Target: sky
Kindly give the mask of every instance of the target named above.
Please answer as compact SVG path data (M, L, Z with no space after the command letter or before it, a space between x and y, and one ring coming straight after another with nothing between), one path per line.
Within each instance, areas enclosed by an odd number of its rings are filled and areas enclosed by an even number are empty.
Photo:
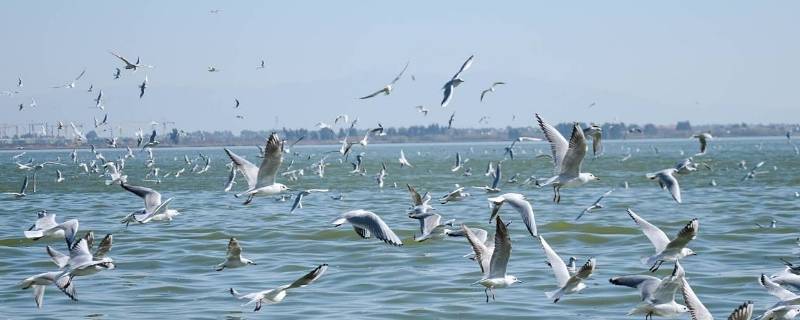
M445 124L453 111L456 127L532 126L534 112L551 122L581 121L671 124L685 119L697 124L798 122L800 110L795 97L800 73L799 1L667 1L663 2L613 1L337 1L20 1L0 1L0 28L4 44L0 54L0 91L15 89L18 75L25 82L20 94L0 97L0 125L58 121L90 124L108 112L109 122L126 130L148 126L149 121L170 122L183 130L268 130L276 127L311 128L318 122L332 123L339 113L359 118L359 127ZM441 109L442 86L471 54L476 57L449 105ZM137 56L154 68L134 72L123 70L122 79L113 80L114 69L123 64L108 52L112 50L134 61ZM357 99L388 84L408 61L409 69L390 95L364 100ZM70 81L85 68L86 74L73 89L50 88ZM496 81L507 82L480 102L480 92ZM100 89L104 90L105 112L94 108L94 99ZM149 87L143 99L138 99L138 87L147 74ZM19 103L28 103L35 97L38 107L16 111ZM419 104L431 111L426 117L415 109ZM481 116L489 116L488 124L478 125ZM262 59L266 61L266 69L255 69ZM241 107L234 110L234 99L240 99ZM220 72L206 72L213 64Z

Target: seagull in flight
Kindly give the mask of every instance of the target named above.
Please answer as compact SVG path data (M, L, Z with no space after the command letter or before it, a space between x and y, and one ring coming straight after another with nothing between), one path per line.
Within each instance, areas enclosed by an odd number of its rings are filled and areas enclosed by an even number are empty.
M481 94L480 99L481 103L484 99L484 97L487 93L491 92L493 93L495 92L495 88L499 85L503 85L506 83L504 82L494 82L489 88L482 91Z
M400 154L400 158L398 159L401 166L402 167L408 166L409 167L414 168L406 158L402 149L401 148Z
M350 223L353 227L356 233L361 237L366 239L373 235L378 239L383 241L388 244L396 246L402 246L403 244L401 240L377 214L361 209L346 212L332 222L332 224L336 227L340 226L345 223Z
M455 87L456 87L465 81L459 76L472 65L474 59L474 55L471 55L462 65L458 72L448 81L447 81L443 87L443 99L441 103L441 107L446 107L452 99L454 92Z
M559 289L546 293L547 298L553 300L553 303L557 303L561 299L563 295L578 293L587 287L583 281L588 279L595 270L596 262L595 258L590 258L574 275L570 275L570 272L565 263L550 246L540 234L538 238L544 251L547 261L551 268L555 276Z
M424 116L427 116L430 110L421 105L417 105L416 108L418 112L423 113Z
M560 189L566 187L576 187L581 186L591 181L600 179L591 173L585 173L581 172L581 165L584 159L587 147L585 138L583 131L578 123L574 124L569 142L553 127L536 114L539 125L551 147L555 175L544 182L541 186L553 184L554 194L553 202L560 203Z
M152 66L140 64L139 58L137 57L136 63L132 63L127 59L120 55L112 51L109 51L109 53L121 60L125 64L124 69L128 70L132 70L136 71L139 68L152 68ZM118 78L116 75L114 79Z
M640 217L632 209L627 209L628 214L636 224L640 226L644 235L648 238L655 248L656 252L654 255L642 259L642 262L651 266L650 271L655 273L664 261L677 261L685 257L696 255L694 251L686 247L691 240L695 239L699 230L699 220L696 218L692 219L685 227L681 229L673 240L670 240L662 230Z
M301 191L296 195L295 200L289 213L293 213L297 208L303 208L302 201L302 199L306 196L311 194L312 193L323 192L327 192L330 190L326 189L309 189Z
M259 66L256 67L256 69L264 69L265 67L265 60L262 59Z
M318 279L324 274L328 267L328 264L322 264L307 274L290 284L280 286L276 288L248 294L241 294L233 288L230 288L231 295L240 300L250 300L243 305L255 304L255 308L254 311L259 311L262 307L263 304L275 304L281 302L286 297L287 291L291 289L304 287L312 283Z
M453 122L454 120L455 112L453 112L450 117L448 121L448 125L447 129L451 129L452 127Z
M258 168L252 163L226 148L224 150L239 171L245 178L248 184L248 189L235 195L237 198L244 195L248 197L244 204L248 204L252 202L254 196L266 196L280 193L284 191L290 190L286 185L276 182L276 174L283 160L283 143L276 133L272 133L267 141L263 160Z
M589 128L583 129L584 135L592 138L592 146L593 156L597 157L599 153L601 153L602 128L598 125L592 124Z
M23 181L22 186L19 192L6 192L2 194L4 194L11 195L18 199L27 196L26 192L28 185L28 176L26 175Z
M711 136L710 132L706 132L704 133L696 134L691 137L694 138L698 139L698 140L700 144L700 152L694 155L696 156L703 155L706 153L707 149L707 144L709 140L713 139L712 134Z
M575 220L579 220L584 214L594 211L592 210L600 209L604 208L604 207L601 202L602 200L613 192L613 188L599 197L593 204L586 208L577 216Z
M503 288L522 282L514 276L507 274L507 266L511 251L511 242L506 225L499 216L496 219L496 228L494 244L494 248L490 258L488 258L488 264L484 264L487 252L483 250L473 242L473 237L466 237L472 246L475 254L475 260L479 262L484 276L474 284L482 284L485 288L486 302L489 303L489 292L491 292L493 301L495 295L494 290L497 288Z
M121 76L121 69L119 68L115 68L115 72L113 76L115 80L120 78Z
M226 260L218 265L215 270L217 271L221 271L226 268L236 268L243 267L249 265L256 265L256 263L249 259L245 258L241 255L242 249L237 239L231 236L227 247Z
M384 94L382 95L389 95L393 89L393 84L394 86L397 81L399 81L402 76L406 70L409 64L409 62L407 62L402 70L390 83L386 85L381 89L375 92L365 96L358 98L361 99L368 99L376 96L382 93Z
M153 130L148 141L142 146L142 150L143 149L154 147L160 144L160 142L156 140L156 136L157 136L156 130Z
M132 222L137 222L141 224L147 223L152 220L156 221L165 220L171 221L174 216L179 215L178 211L173 209L169 209L169 204L174 198L170 198L162 202L162 197L160 193L150 188L130 185L126 183L122 182L120 184L122 188L138 196L144 200L145 207L126 216L121 222L127 225Z
M86 69L82 69L84 70L73 80L63 85L59 86L53 86L53 88L75 88L76 86L76 82L82 78L86 71Z
M148 79L147 75L146 75L143 82L138 86L140 90L139 97L141 99L145 93L145 91L148 86Z
M648 318L652 319L653 316L673 317L682 313L686 313L690 311L688 307L677 303L674 299L675 294L682 285L682 280L685 275L684 269L677 262L672 273L668 276L662 279L647 275L633 275L614 277L609 280L612 284L634 288L639 290L642 302L628 312L628 315L639 315L643 314Z
M489 198L488 200L492 206L492 211L488 222L490 222L499 216L499 210L506 203L518 212L522 220L530 234L535 237L538 235L533 209L531 204L524 195L517 193L507 193L497 197Z
M652 180L657 180L659 184L662 189L668 189L674 200L678 203L682 203L680 187L678 181L675 176L678 172L678 169L674 168L669 168L657 172L651 173L646 174L646 177Z

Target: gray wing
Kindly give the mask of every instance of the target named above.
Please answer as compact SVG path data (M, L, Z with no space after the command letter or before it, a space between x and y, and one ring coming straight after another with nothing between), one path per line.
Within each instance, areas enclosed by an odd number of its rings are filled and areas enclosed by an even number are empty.
M506 271L511 252L511 241L505 224L498 215L496 219L495 245L490 262L490 268L488 278L504 278L506 275Z
M83 75L85 74L86 70L85 68L75 79L75 81L76 81L82 78Z
M290 211L291 214L292 212L300 205L305 192L303 191L301 191L296 195L295 200Z
M76 268L91 262L93 262L92 255L89 251L88 245L85 239L80 239L70 250L70 258L68 263L71 268Z
M226 255L227 259L230 259L239 260L241 255L242 249L237 239L233 237L231 237L227 246L227 250Z
M269 138L266 146L264 158L258 171L258 177L256 186L259 187L267 186L275 183L276 174L283 160L282 143L277 134L273 133Z
M529 201L525 200L524 196L520 196L518 197L505 197L505 201L516 210L519 212L522 220L529 232L533 236L537 236L538 234L537 226L536 226L534 214L532 206Z
M661 174L659 178L660 180L669 191L676 202L682 203L680 189L678 181L671 173L666 172Z
M682 284L682 294L685 304L689 310L690 315L692 320L713 320L713 317L708 310L698 298L688 282L685 278L681 278Z
M646 237L650 240L654 247L657 253L662 251L666 248L670 241L666 234L660 229L654 225L653 225L639 216L631 209L627 209L629 216L641 227L642 231Z
M696 217L688 223L685 227L680 230L676 238L671 241L666 247L665 250L674 250L678 251L687 246L690 241L696 238L697 234L699 230L699 221Z
M661 281L661 282L655 290L651 302L655 304L663 303L667 303L674 300L674 296L678 289L682 288L682 280L684 277L683 270L679 263L676 262L672 274Z
M66 255L54 249L50 246L49 245L46 247L46 251L51 258L51 259L60 269L64 267L68 264L69 260L69 256Z
M402 76L406 70L410 62L407 62L401 72L394 78L390 84L392 85L396 83Z
M540 127L544 134L546 139L550 144L553 157L554 167L554 172L557 174L561 172L562 164L563 160L566 155L569 148L569 144L565 138L553 127L547 123L536 113L536 117Z
M423 205L423 201L421 196L415 189L415 188L408 184L407 183L407 187L409 192L411 196L412 201L415 206Z
M401 246L402 242L400 239L379 216L372 212L360 210L346 218L350 223L357 227L367 230L378 239L392 245Z
M578 176L580 172L582 162L585 156L587 148L585 136L579 124L575 123L573 127L572 134L569 143L568 149L562 162L561 173L565 173L571 176Z
M246 180L250 189L255 188L258 178L259 172L259 168L247 160L237 155L225 147L225 151L238 170L242 173Z
M661 282L661 280L653 276L641 275L631 275L629 276L623 276L611 278L609 281L613 284L623 286L639 289L642 301L647 301L651 299L655 290Z
M445 87L443 93L443 98L440 104L443 108L447 106L452 98L453 94L453 90L454 88L452 83L448 82L448 83Z
M224 192L227 192L231 190L235 181L237 169L237 165L232 165L231 168L228 179L225 185Z
M328 267L328 264L322 264L317 267L313 270L307 274L300 278L295 281L286 288L286 290L294 288L298 288L306 286L312 283L318 279L324 274Z
M492 188L495 189L497 188L501 179L501 165L499 162L496 166L495 171L495 175L494 179L492 183Z
M728 318L728 320L750 320L752 316L753 312L753 301L747 301L738 307L732 312Z
M385 88L384 90L383 88L375 92L365 96L358 98L361 99L366 99L374 97L381 93L385 92Z
M418 219L420 224L420 229L421 235L417 238L419 242L420 241L425 240L440 224L441 216L437 214L431 214L422 219Z
M23 181L23 183L19 193L22 194L24 194L28 186L28 176L26 175Z
M547 259L547 261L551 267L556 279L557 285L562 288L567 282L570 278L569 272L565 263L549 245L542 236L539 236L539 239Z
M766 275L762 274L759 280L759 282L763 288L764 287L769 294L774 296L778 298L779 300L783 301L792 299L798 296L769 279Z
M484 230L483 235L483 240L478 236L469 228L465 225L462 225L462 230L471 246L475 254L475 259L478 263L482 273L485 275L487 275L490 268L490 261L492 252L489 252L487 247L484 244L486 233Z
M113 242L113 238L112 234L107 234L101 241L98 247L98 248L94 254L94 259L99 259L104 258L111 249Z
M463 71L465 71L472 66L470 65L472 64L474 59L474 55L471 55L462 65L458 72L454 75L452 79L460 78L459 77Z
M138 186L134 186L123 183L121 183L122 188L140 197L144 200L145 204L145 209L147 212L151 212L157 208L162 202L160 193L150 188Z

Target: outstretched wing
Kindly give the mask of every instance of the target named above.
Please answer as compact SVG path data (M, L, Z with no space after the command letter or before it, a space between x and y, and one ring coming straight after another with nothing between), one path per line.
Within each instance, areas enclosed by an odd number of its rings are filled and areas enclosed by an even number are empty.
M585 156L587 148L585 136L579 124L575 123L574 125L569 143L568 149L562 162L561 173L576 177L580 174L581 164Z
M286 288L286 290L294 288L304 287L312 283L318 279L324 274L328 267L328 264L322 264L317 267L313 270L307 274L300 278L295 281Z
M495 247L490 260L490 269L488 278L505 278L507 266L511 251L511 243L509 234L505 224L501 219L499 215L496 219Z
M544 121L537 113L536 117L540 127L544 134L546 139L550 143L554 166L554 173L559 174L562 170L562 162L566 155L569 148L569 144L565 138L552 126Z
M245 178L248 184L248 187L251 189L255 188L258 177L259 172L259 168L247 160L242 157L237 155L225 147L225 151L235 166L242 174Z
M637 215L634 211L629 208L627 212L632 219L640 226L644 234L651 242L654 246L657 253L662 251L666 248L670 241L666 234L660 229Z
M161 195L156 191L150 188L138 186L129 185L125 183L121 183L122 188L140 197L144 200L145 204L145 210L149 213L156 209L161 203Z
M276 174L283 160L283 144L276 133L272 133L267 142L264 157L258 171L258 177L256 187L261 187L270 185L275 183Z
M393 85L400 79L406 70L410 62L407 62L401 72L392 80L390 84Z

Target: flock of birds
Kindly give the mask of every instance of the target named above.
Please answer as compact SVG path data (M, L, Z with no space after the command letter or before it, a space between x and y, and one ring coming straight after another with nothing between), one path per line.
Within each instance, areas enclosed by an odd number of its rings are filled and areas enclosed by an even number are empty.
M509 226L500 215L504 206L519 214L526 233L538 241L554 276L553 290L545 293L554 303L588 288L584 282L595 272L599 259L592 257L579 266L576 258L562 259L537 229L533 207L523 194L501 192L503 161L513 160L518 143L546 140L551 150L550 155L540 155L552 159L553 175L542 180L531 176L524 183L553 189L553 202L560 203L562 188L577 188L600 178L592 173L582 171L582 164L590 150L594 157L602 155L602 128L594 124L584 129L577 122L573 125L568 139L536 113L535 118L544 138L520 137L505 148L503 159L487 164L485 175L491 178L491 185L472 187L488 195L491 212L488 223L494 225L494 237L487 230L443 220L431 203L430 193L420 194L414 186L406 185L412 200L407 217L419 221L419 234L414 235L413 241L424 241L440 236L465 238L473 252L468 256L477 263L482 275L474 284L483 286L487 303L495 299L497 290L523 282L506 272L512 249ZM653 255L642 260L650 272L656 272L665 263L673 264L672 273L662 278L646 275L631 275L612 277L611 284L638 289L642 300L630 310L629 315L660 316L669 317L688 312L693 319L714 319L692 289L680 261L696 254L688 245L699 235L700 221L693 218L672 238L629 208L628 215L655 247ZM58 269L30 276L21 282L22 289L32 288L37 307L42 308L46 286L53 285L77 302L76 279L116 268L110 255L114 235L107 234L95 248L93 231L80 236L78 219L57 222L55 214L40 211L36 222L23 234L27 239L64 238L66 254L49 245L44 249ZM235 198L245 198L243 205L250 205L259 197L279 197L284 200L292 189L278 180L294 181L309 169L323 179L330 155L338 153L342 163L350 157L354 146L367 147L370 137L386 135L381 124L366 130L363 138L356 142L343 141L340 148L325 154L309 168L294 168L294 160L281 171L286 154L300 155L291 149L304 138L291 142L283 140L275 133L270 135L260 153L261 162L258 166L227 148L229 174L224 185L224 192L232 191L238 176L242 176L248 187L234 193ZM137 153L129 145L118 159L108 159L92 145L93 160L80 162L75 149L70 155L73 164L85 173L103 175L107 186L116 185L144 200L144 207L123 217L120 222L126 226L175 219L181 213L169 207L174 198L163 199L159 192L151 188L130 184L126 174L126 160L135 158ZM800 267L787 262L786 271L769 277L763 274L759 279L760 285L780 300L757 319L792 319L800 313L800 297L781 285L800 285ZM141 128L136 134L138 152L146 154L145 165L148 171L143 181L158 184L162 178L190 173L203 174L211 168L211 158L201 154L197 159L183 158L187 166L174 172L160 172L153 150L160 145L155 129L147 138ZM403 246L402 240L377 213L357 208L342 214L331 222L332 226L351 225L359 238L374 238L394 246ZM698 153L678 162L675 166L647 174L678 203L682 202L679 177L709 165L695 160L707 154L711 133L694 134L700 146ZM230 287L229 294L260 311L263 305L282 302L288 291L309 285L323 277L329 265L321 264L292 283L244 295ZM45 168L67 166L60 160L22 163L23 152L13 157L18 169L27 172L19 191L5 193L21 200L28 196L29 183L35 194L38 174ZM242 255L242 247L236 238L230 238L224 260L215 267L216 271L257 265ZM462 75L474 63L471 55L444 85L441 107L446 107L453 99L456 88L463 82ZM746 302L734 308L728 319L740 320L751 319L754 311L752 302ZM407 62L401 72L381 89L360 98L367 99L389 94L408 68ZM470 197L465 187L458 186L439 200L442 205ZM451 172L470 176L473 170L465 165L469 160L457 152ZM301 209L303 198L329 189L297 190L290 212ZM153 67L110 52L124 64L123 69L134 70ZM603 208L602 200L614 191L610 189L578 215L576 220L593 211ZM352 174L366 175L363 154L356 154ZM374 179L379 188L383 188L388 166L384 162ZM414 168L412 162L401 149L397 162L401 168ZM743 180L756 178L765 162L760 162L748 170ZM85 69L76 77L57 88L74 88L85 73ZM74 123L70 123L77 142L85 142L86 138ZM479 95L481 100L505 82L495 82ZM358 119L350 122L348 116L342 115L334 119L334 125L341 121L354 127ZM137 94L142 99L149 85L146 74ZM104 110L103 91L94 100L96 108ZM107 126L108 114L100 120L95 119L95 127ZM56 169L56 183L65 181L61 169ZM430 110L420 105L417 110L426 115ZM114 137L107 141L109 146L117 147ZM683 304L677 302L675 296L681 292ZM218 68L210 66L208 72L220 72ZM316 126L323 128L332 126L321 122ZM117 68L114 77L120 78L121 69ZM262 60L257 68L263 69L266 63ZM447 123L451 128L455 113ZM236 98L234 108L239 108L240 102ZM342 199L341 193L330 198ZM20 78L17 87L25 86Z

